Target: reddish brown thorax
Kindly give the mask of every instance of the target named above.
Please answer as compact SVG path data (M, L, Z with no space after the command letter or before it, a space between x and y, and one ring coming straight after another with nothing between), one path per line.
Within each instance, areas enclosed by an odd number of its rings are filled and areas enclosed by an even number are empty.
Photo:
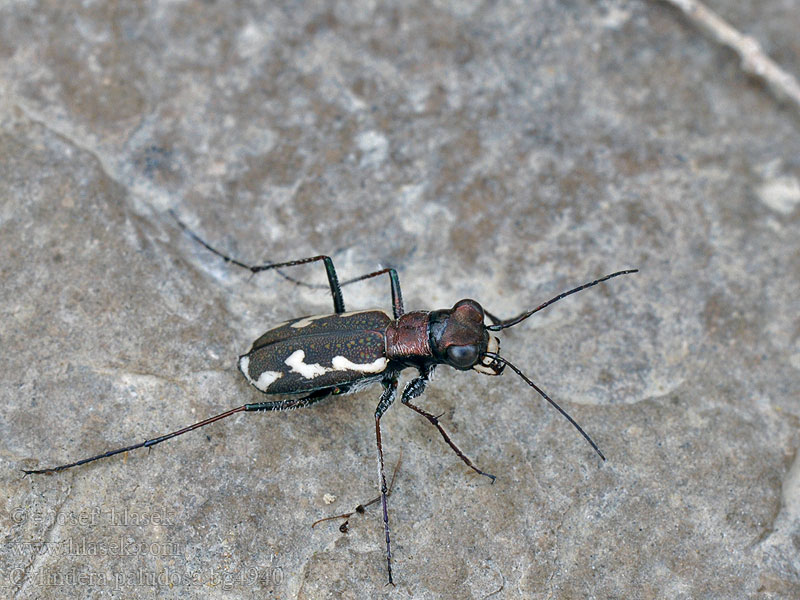
M431 356L428 332L429 312L425 311L413 311L403 315L396 321L390 324L386 331L386 351L388 359L401 359L411 356Z

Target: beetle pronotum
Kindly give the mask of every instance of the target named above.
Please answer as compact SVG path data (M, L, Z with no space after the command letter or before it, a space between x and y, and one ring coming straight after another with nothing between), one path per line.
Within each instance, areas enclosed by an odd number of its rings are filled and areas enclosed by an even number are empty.
M419 374L406 385L401 395L401 403L421 415L436 427L444 440L467 466L494 482L495 476L480 469L455 445L436 417L411 401L422 394L436 366L442 364L464 371L471 369L487 375L499 376L507 365L560 412L580 433L604 461L604 456L595 443L563 409L515 366L499 354L499 340L492 333L518 324L537 312L565 297L618 276L638 272L634 269L618 271L564 292L536 307L510 319L500 320L471 299L460 300L450 309L405 312L398 276L394 268L386 268L340 283L330 257L322 255L286 262L250 265L229 257L203 241L170 211L180 227L194 240L225 261L254 273L320 261L324 264L333 300L334 313L294 318L264 333L238 361L239 368L249 383L263 393L289 396L280 400L246 404L161 436L67 464L44 469L24 470L26 474L52 473L139 448L152 446L241 412L288 410L308 406L329 396L353 392L373 383L381 383L383 391L375 411L375 427L380 495L385 536L388 583L393 583L387 500L387 487L383 457L380 420L396 398L399 373L406 368L415 368ZM341 286L386 274L390 279L393 314L378 309L345 312ZM299 282L281 273L288 280ZM487 317L492 324L483 324Z

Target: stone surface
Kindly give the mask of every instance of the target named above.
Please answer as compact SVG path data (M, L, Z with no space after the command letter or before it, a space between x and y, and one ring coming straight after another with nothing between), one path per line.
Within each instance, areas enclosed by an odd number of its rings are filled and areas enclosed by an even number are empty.
M800 596L800 468L797 456L800 409L800 118L740 71L733 54L716 46L659 2L379 3L6 2L0 10L0 360L1 596L12 598L695 598ZM227 267L180 232L166 211L171 208L211 243L246 261L282 260L330 252L345 279L388 264L398 268L408 308L442 308L471 296L499 315L512 315L592 277L630 266L642 271L572 297L504 334L502 351L576 417L609 457L603 464L569 424L512 373L496 378L442 368L422 400L476 464L499 477L493 486L459 462L430 425L397 403L384 418L384 441L389 468L402 457L390 509L397 589L387 588L379 509L352 517L346 536L332 522L310 529L314 519L349 510L375 496L374 389L287 414L239 415L167 443L50 476L22 477L19 469L55 465L161 434L260 397L235 370L236 359L264 329L287 318L329 310L329 295L268 274L253 278ZM738 27L756 36L787 69L800 74L799 16L793 0L711 4ZM348 308L389 307L386 280L345 287ZM291 273L305 281L325 282L321 268L308 266Z

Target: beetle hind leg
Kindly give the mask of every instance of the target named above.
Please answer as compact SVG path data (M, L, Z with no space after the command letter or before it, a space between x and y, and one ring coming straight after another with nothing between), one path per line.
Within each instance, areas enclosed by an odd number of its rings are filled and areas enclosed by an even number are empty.
M155 445L228 417L239 412L254 411L265 411L286 410L308 406L332 394L332 389L326 388L300 398L291 398L279 401L243 405L229 410L186 427L158 437L149 439L143 442L108 451L101 454L70 463L42 469L23 469L24 474L42 474L53 473L140 448L150 448Z
M382 447L380 420L384 413L391 405L394 401L396 396L397 380L396 376L383 382L384 390L375 412L375 417L376 439L378 455L378 467L379 483L381 495L382 513L385 533L386 553L388 577L388 583L393 586L390 538L388 519L388 488L386 480Z
M399 280L396 269L388 267L373 272L343 281L339 282L340 288L354 283L387 274L390 279L390 283L394 318L397 319L404 314L404 305ZM284 273L281 269L276 269L277 273L288 281L300 286L315 289L328 287L321 284L315 284L309 283Z
M333 394L333 388L326 388L318 390L300 398L289 398L282 400L268 402L254 403L244 405L244 411L272 411L291 410L308 406L317 402Z
M285 267L300 265L323 260L325 267L329 285L333 299L334 312L338 314L346 311L339 282L331 257L324 255L320 255L296 260L258 265L250 265L229 256L213 247L205 241L180 220L174 211L169 210L170 215L174 218L181 229L195 241L203 246L208 250L221 258L226 262L248 270L255 274L263 271ZM281 275L289 280L293 279L278 271Z
M254 274L264 271L274 269L281 277L297 285L313 288L320 287L329 287L332 295L335 313L339 314L345 312L345 308L341 287L360 281L386 274L389 276L391 289L394 318L398 319L404 312L403 300L397 273L394 268L384 268L340 283L332 259L328 256L322 255L290 261L257 265L251 265L236 259L222 252L209 244L182 222L171 208L168 213L174 218L178 225L189 237L226 262L250 271ZM319 286L302 281L283 272L282 268L310 263L317 261L323 261L328 279L328 286Z

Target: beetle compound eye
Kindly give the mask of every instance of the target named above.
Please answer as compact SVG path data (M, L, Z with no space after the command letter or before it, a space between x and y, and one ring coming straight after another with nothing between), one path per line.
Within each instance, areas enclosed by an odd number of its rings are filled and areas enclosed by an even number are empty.
M447 353L448 363L457 368L467 369L472 367L478 359L478 349L476 345L467 345L465 346L449 346L447 349Z

